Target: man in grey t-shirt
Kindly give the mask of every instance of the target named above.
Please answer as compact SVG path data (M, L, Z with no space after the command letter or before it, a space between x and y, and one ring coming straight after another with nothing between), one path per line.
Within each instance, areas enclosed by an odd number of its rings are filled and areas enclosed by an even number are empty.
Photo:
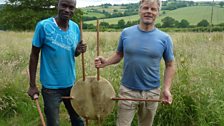
M160 62L163 57L165 64L164 81L162 95L162 99L165 104L172 104L172 96L170 91L172 79L174 75L175 71L173 48L172 40L169 35L161 31L155 27L155 21L159 13L161 5L161 0L141 0L139 9L140 23L139 25L132 26L123 30L121 34L117 50L117 52L107 59L101 56L97 57L95 60L95 66L98 68L102 68L106 66L120 62L123 57L124 59L123 75L122 77L121 84L119 92L119 97L125 98L138 99L160 99ZM119 101L118 106L118 113L117 126L130 126L135 114L136 110L138 110L138 117L139 126L151 126L153 123L154 117L157 109L158 103L153 102L123 101Z

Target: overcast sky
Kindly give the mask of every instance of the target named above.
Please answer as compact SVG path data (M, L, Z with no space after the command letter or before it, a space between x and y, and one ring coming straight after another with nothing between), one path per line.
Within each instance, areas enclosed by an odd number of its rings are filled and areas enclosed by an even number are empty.
M136 3L140 0L77 0L77 7L82 7L90 5L99 5L105 3L117 4L128 3Z
M128 3L136 3L140 0L77 0L77 7L83 7L93 5L99 5L105 3L117 4ZM214 1L212 0L191 0L194 1ZM0 3L4 3L5 0L0 0ZM224 1L224 0L214 0L217 1Z

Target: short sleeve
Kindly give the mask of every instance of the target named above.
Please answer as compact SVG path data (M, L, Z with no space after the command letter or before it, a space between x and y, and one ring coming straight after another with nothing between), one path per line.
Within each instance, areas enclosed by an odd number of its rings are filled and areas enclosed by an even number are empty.
M36 26L33 38L32 43L33 46L37 47L41 47L43 45L44 41L44 31L43 26L41 22L39 22Z
M76 25L77 32L78 36L78 43L80 43L81 39L81 33L78 25Z
M165 38L167 39L166 40L165 43L166 41L166 46L165 50L163 54L163 57L165 61L170 61L174 60L173 48L173 44L172 40L170 36L169 36Z
M122 32L119 39L117 50L117 52L123 52L123 43L124 31L122 31Z

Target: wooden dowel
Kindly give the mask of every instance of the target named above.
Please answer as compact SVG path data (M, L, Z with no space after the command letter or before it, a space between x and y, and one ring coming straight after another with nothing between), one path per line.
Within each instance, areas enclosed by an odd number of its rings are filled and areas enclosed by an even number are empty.
M69 96L64 96L60 98L65 99L71 100L74 99L73 97Z
M110 98L113 100L123 100L136 101L145 101L158 102L162 102L162 100L160 99L142 99L128 98L120 98L116 97L114 98ZM71 100L75 98L69 96L65 96L61 98L63 99L67 99Z
M86 124L86 126L88 126L89 119L87 117L85 118Z
M155 102L162 102L162 100L160 99L139 99L125 98L110 98L113 100L122 100L135 101L145 101L148 102L146 101Z
M36 94L35 93L34 97L36 104L39 115L41 120L42 126L46 126L46 124L44 120L43 114L42 114L41 110L38 99L38 95Z
M82 67L83 77L83 81L85 81L85 66L84 57L84 53L82 53ZM80 22L80 40L83 41L83 24L81 19Z
M99 56L99 20L97 18L97 56ZM99 82L100 78L100 71L98 67L97 69L97 79Z

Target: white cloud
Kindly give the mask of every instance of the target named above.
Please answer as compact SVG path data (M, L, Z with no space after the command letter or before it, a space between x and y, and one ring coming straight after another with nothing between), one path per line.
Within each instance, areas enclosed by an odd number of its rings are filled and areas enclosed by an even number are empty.
M5 2L4 1L6 0L0 0L0 4L4 4Z

